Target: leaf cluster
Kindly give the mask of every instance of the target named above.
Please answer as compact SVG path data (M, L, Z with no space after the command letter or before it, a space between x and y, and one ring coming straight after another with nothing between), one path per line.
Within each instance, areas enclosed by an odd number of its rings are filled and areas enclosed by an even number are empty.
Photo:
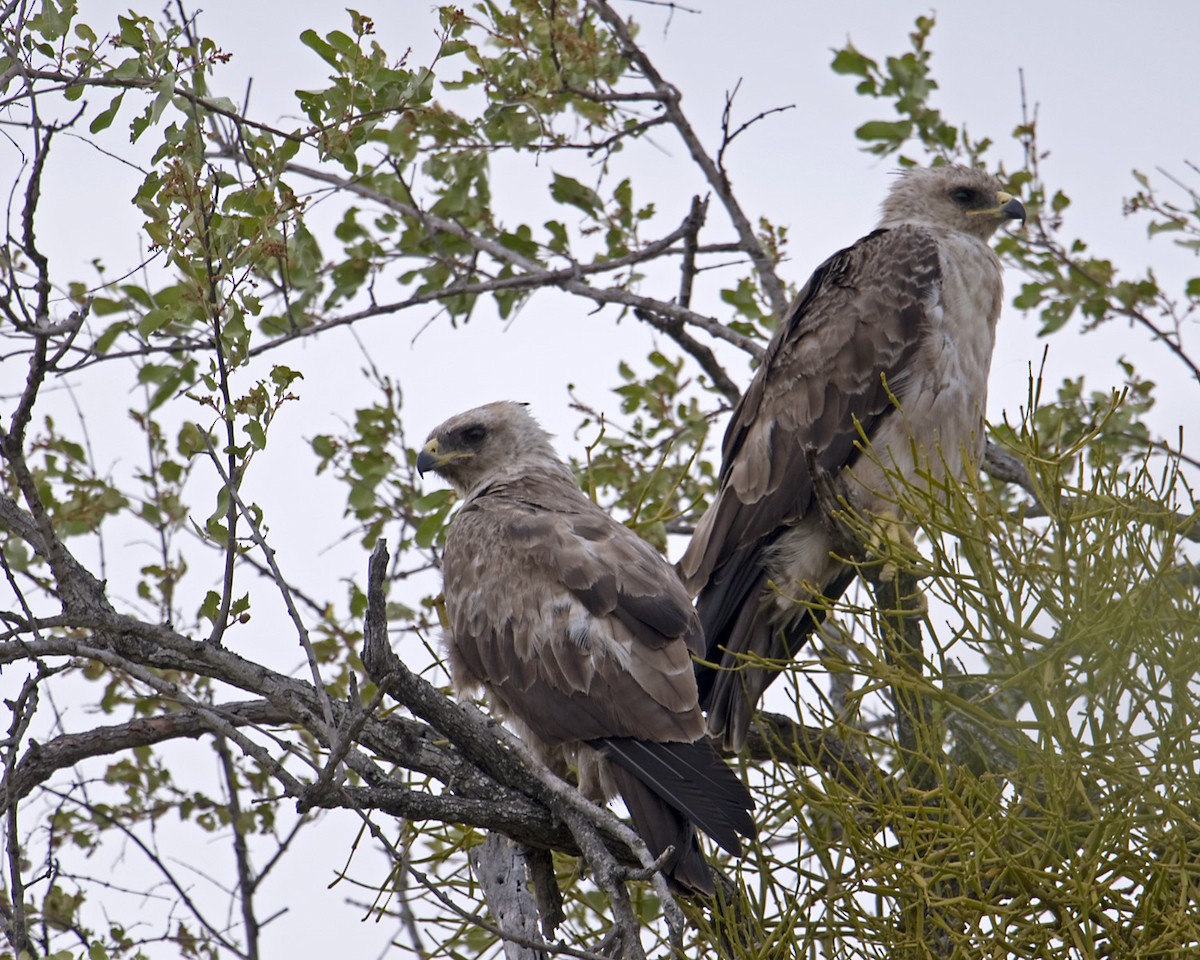
M957 482L895 477L896 506L919 530L917 545L896 542L846 504L841 523L874 550L820 637L780 680L790 716L764 719L740 766L759 803L761 841L742 861L715 860L732 881L717 904L679 904L640 869L638 845L473 708L449 699L437 649L437 570L452 494L420 487L408 424L415 412L404 385L367 360L339 428L312 427L295 443L288 421L318 422L297 343L346 350L347 330L385 329L396 342L437 321L456 327L512 317L535 299L633 325L648 346L619 364L604 387L564 384L586 453L576 468L587 492L665 552L714 494L717 430L787 304L786 227L743 210L731 186L729 144L766 115L737 127L730 95L718 150L707 149L629 21L603 0L518 0L436 10L436 48L424 59L387 52L369 16L351 9L344 29L302 32L299 53L319 63L327 82L295 94L299 119L271 123L217 94L227 53L181 10L160 22L133 12L98 30L69 2L18 3L2 29L0 107L27 160L7 190L10 229L0 259L2 362L26 364L0 422L0 563L9 598L0 611L0 663L15 678L0 781L8 838L3 909L10 956L254 956L260 951L266 892L315 830L347 825L359 835L338 875L412 952L495 955L504 917L488 913L468 858L488 832L513 837L548 864L561 898L558 942L577 951L701 955L1155 957L1195 950L1198 763L1195 457L1152 427L1169 385L1121 359L1112 385L1033 383L1022 415L993 427L989 474ZM997 244L1017 282L1016 307L1037 316L1044 337L1125 320L1168 356L1189 397L1200 377L1187 337L1200 278L1175 291L1066 235L1071 199L1043 179L1036 113L1005 138L975 139L937 108L930 17L919 17L901 53L874 58L847 43L831 64L888 113L855 132L867 152L898 161L987 163L1028 201L1030 231ZM68 132L145 166L133 197L147 257L66 279L38 240L58 183L47 161ZM396 558L374 589L323 560L305 571L281 545L290 532L321 557L316 518L336 513L337 537L368 548L387 538ZM1125 211L1189 251L1200 236L1200 203L1182 180L1163 188L1140 173ZM678 196L649 195L636 170L653 131L687 147ZM377 670L364 654L372 616L377 640L390 628L402 663ZM290 496L307 505L299 532L279 528ZM124 860L136 860L154 879L112 879Z

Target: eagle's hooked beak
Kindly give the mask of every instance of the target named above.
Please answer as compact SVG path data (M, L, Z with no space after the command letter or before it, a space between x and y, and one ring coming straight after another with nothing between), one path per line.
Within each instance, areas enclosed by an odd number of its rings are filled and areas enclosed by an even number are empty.
M437 439L430 439L419 453L416 463L418 474L423 477L427 471L435 471L442 461L439 455L439 445Z
M469 459L475 455L468 451L450 451L443 453L436 438L428 441L419 453L416 464L419 475L423 477L426 472L441 472L442 468L455 461Z
M1026 210L1021 201L1004 191L997 193L997 199L999 203L998 214L1004 218L1020 220L1023 226L1026 220Z

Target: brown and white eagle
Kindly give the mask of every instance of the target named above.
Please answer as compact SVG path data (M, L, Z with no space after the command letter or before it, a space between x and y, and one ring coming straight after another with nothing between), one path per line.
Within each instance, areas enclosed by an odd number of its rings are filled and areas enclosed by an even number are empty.
M890 514L888 471L916 480L921 472L959 477L979 465L984 446L984 412L989 368L1002 298L1001 264L987 242L1002 222L1026 217L1024 207L983 170L944 166L907 171L891 186L876 230L822 263L801 290L773 336L755 376L735 410L725 436L718 494L700 520L679 569L696 600L708 646L705 660L720 667L699 669L699 688L710 731L732 749L740 748L761 695L787 661L795 656L823 616L814 599L836 600L853 579L852 569L831 557L833 543L815 505L809 457L849 490L860 510Z
M481 688L495 711L508 719L522 738L560 772L573 762L583 791L596 800L620 793L639 833L654 856L675 848L663 871L683 891L713 893L712 872L698 845L697 826L733 855L740 854L739 835L753 836L752 801L745 787L706 739L691 655L703 653L703 638L694 608L674 569L647 543L592 503L577 487L570 469L557 457L547 434L519 403L496 402L456 415L432 431L416 462L419 472L436 471L465 497L448 529L443 559L444 592L449 624L446 638L453 682L460 693Z

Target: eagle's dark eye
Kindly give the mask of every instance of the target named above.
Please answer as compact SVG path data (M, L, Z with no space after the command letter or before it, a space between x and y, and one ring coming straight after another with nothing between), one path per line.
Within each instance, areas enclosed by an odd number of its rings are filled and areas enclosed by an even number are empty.
M478 445L483 441L487 434L486 428L480 424L476 424L465 427L461 432L461 435L464 442L470 445Z
M960 187L951 191L950 196L957 204L964 206L971 205L977 198L976 192L971 188Z

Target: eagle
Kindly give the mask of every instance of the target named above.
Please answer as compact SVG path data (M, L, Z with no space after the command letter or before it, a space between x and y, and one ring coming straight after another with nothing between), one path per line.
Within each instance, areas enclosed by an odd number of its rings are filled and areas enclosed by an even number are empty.
M551 767L562 773L573 764L582 791L596 801L620 794L638 833L656 859L672 848L662 870L678 892L713 894L713 873L698 844L697 826L732 855L742 852L739 836L754 837L753 803L746 787L716 752L706 733L693 667L693 655L705 652L698 616L676 572L657 551L581 493L568 466L557 457L548 435L520 403L497 401L457 415L433 429L416 460L418 472L436 471L464 497L448 528L442 562L447 622L446 646L453 684L460 695L482 691L490 704Z
M736 407L724 437L717 493L698 523L678 568L696 602L708 646L697 679L710 733L734 751L744 744L753 712L764 691L822 621L825 609L852 583L853 569L833 556L834 542L815 502L812 464L850 493L861 512L897 519L886 475L891 471L909 479L960 477L981 463L987 382L1002 297L1002 265L987 242L1003 222L1025 219L1025 207L984 170L955 166L910 169L898 177L886 197L877 229L823 262L800 291L777 328L750 385Z

